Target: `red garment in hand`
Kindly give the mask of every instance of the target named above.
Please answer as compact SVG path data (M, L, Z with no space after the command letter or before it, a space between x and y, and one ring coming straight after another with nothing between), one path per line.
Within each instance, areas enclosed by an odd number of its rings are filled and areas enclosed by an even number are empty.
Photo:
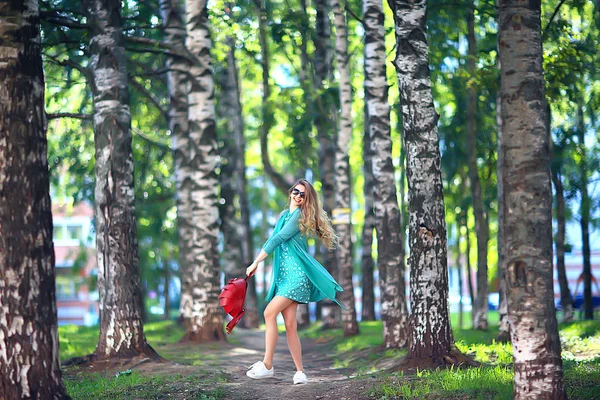
M234 318L226 325L226 331L229 335L233 329L241 319L245 312L244 305L247 287L247 279L237 278L229 280L227 284L223 289L221 293L218 297L221 305L224 309L226 313Z

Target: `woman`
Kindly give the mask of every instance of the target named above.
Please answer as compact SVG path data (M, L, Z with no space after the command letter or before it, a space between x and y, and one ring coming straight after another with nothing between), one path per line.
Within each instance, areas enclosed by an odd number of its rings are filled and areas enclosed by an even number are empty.
M272 363L278 335L276 316L282 312L285 323L288 346L297 370L293 379L294 384L307 384L307 378L303 370L301 345L297 332L296 314L298 304L329 298L341 305L335 298L337 292L343 290L326 269L308 253L307 236L313 235L321 239L331 251L338 240L325 211L320 206L316 191L308 181L300 179L289 189L289 209L281 214L272 235L264 245L259 255L247 269L246 273L249 277L254 273L259 263L265 259L269 254L274 253L272 284L266 298L268 305L264 312L266 326L264 359L252 365L246 374L251 378L258 379L273 377L274 371Z

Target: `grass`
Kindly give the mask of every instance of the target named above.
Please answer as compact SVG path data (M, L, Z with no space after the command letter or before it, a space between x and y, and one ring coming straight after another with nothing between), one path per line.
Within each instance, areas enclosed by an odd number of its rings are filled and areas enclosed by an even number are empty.
M496 342L498 314L493 312L489 314L490 327L488 331L473 331L469 329L452 329L457 348L483 364L478 368L422 371L410 376L399 373L377 372L383 361L398 360L406 354L406 350L387 350L382 347L382 322L361 322L359 336L344 337L341 329L321 331L318 323L300 332L300 336L325 343L336 358L334 366L340 368L351 367L358 370L358 376L368 372L377 378L367 393L374 398L433 399L443 398L454 399L513 399L512 345ZM145 376L134 371L118 377L97 374L87 375L65 376L65 383L68 392L74 399L163 398L170 395L193 399L218 399L224 396L218 383L219 377ZM569 398L585 400L598 399L598 388L600 384L600 321L578 321L559 325L566 390ZM219 363L209 352L201 354L186 347L174 345L185 333L172 320L146 324L144 328L148 342L164 357L184 364L209 367ZM59 330L61 360L94 352L98 334L96 327L60 326ZM454 314L450 317L454 327L458 325L458 316ZM464 326L470 327L470 322L466 318Z
M477 368L422 371L413 376L406 376L402 373L383 373L368 392L370 396L380 399L400 398L405 399L436 399L440 398L459 399L513 399L512 344L496 342L498 314L491 311L489 320L491 325L489 331L473 331L469 329L453 329L456 347L462 352L471 356L483 365ZM600 321L578 321L558 326L562 348L563 365L567 394L570 399L590 400L599 398L597 391L600 386ZM313 327L302 334L307 337L327 339L334 350L343 355L381 345L381 322L360 323L360 335L356 337L344 338L341 331L319 331L317 327ZM371 353L385 357L396 356L400 353L378 353L372 348ZM458 326L458 315L451 315L453 326ZM464 325L470 327L470 320ZM373 365L378 360L370 360Z
M141 374L136 371L126 370L117 375L102 373L92 373L64 374L63 377L67 392L73 399L161 399L170 396L175 396L179 398L206 400L223 398L223 393L217 382L221 379L219 375L196 375L192 376L156 374L147 375ZM210 362L215 363L214 357L210 354L204 354L197 350L191 351L188 346L173 346L184 336L184 330L173 321L161 321L144 324L144 330L148 343L156 349L164 358L188 365L195 366L202 366ZM69 326L59 326L60 350L60 357L61 361L74 357L87 355L94 351L98 338L98 327Z
M114 399L127 398L152 399L164 398L170 395L183 394L189 399L220 399L223 394L217 385L212 385L203 378L194 377L172 376L168 377L162 376L144 376L135 372L115 377L110 377L93 375L72 377L64 379L65 384L68 394L74 399Z

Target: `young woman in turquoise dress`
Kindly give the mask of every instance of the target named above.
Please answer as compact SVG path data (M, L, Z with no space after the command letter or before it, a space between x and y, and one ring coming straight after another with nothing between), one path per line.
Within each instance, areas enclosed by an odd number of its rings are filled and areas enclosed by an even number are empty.
M284 318L288 346L297 370L293 379L293 384L302 384L308 381L303 369L301 344L297 332L296 314L298 304L329 298L341 305L336 299L336 293L343 290L326 269L308 253L307 236L317 236L331 251L337 243L337 237L325 212L320 205L316 191L308 181L300 178L289 190L289 208L282 213L271 236L264 245L260 253L246 271L248 276L253 275L259 263L273 252L274 258L271 286L266 298L268 304L264 312L266 326L265 339L265 352L263 360L253 364L247 372L247 376L254 379L274 377L273 358L278 335L277 316L280 312Z

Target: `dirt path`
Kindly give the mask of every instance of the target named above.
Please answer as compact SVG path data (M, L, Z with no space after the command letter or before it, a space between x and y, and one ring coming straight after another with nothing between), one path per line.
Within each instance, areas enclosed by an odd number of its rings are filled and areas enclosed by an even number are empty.
M144 394L145 386L131 388L131 392L120 398L147 400L148 398L185 400L213 398L243 400L305 400L322 399L351 400L370 399L368 393L375 381L371 378L355 378L356 370L352 368L334 368L335 359L333 354L325 343L318 343L313 340L302 339L304 370L308 377L308 385L293 385L292 379L296 370L287 346L285 334L279 336L274 359L275 377L261 380L254 380L247 377L246 372L249 366L263 358L264 348L264 331L236 328L227 342L211 343L193 345L187 344L158 344L157 351L165 358L165 362L153 362L147 359L125 361L122 365L113 363L105 365L101 362L65 369L64 373L67 379L80 380L80 373L101 373L115 380L115 372L133 370L145 376L163 376L171 378L163 384L156 384L150 396ZM354 357L363 358L359 353Z
M338 369L333 368L334 360L325 344L320 344L310 340L302 340L304 369L310 382L305 385L293 385L292 379L296 370L287 346L285 334L279 336L274 359L275 377L261 380L255 380L248 378L245 374L248 367L255 362L262 360L264 349L264 332L260 331L240 329L233 338L241 341L221 358L223 371L231 376L223 387L226 399L283 399L287 400L298 399L364 399L369 398L365 393L365 381L352 378L354 370L348 368Z

